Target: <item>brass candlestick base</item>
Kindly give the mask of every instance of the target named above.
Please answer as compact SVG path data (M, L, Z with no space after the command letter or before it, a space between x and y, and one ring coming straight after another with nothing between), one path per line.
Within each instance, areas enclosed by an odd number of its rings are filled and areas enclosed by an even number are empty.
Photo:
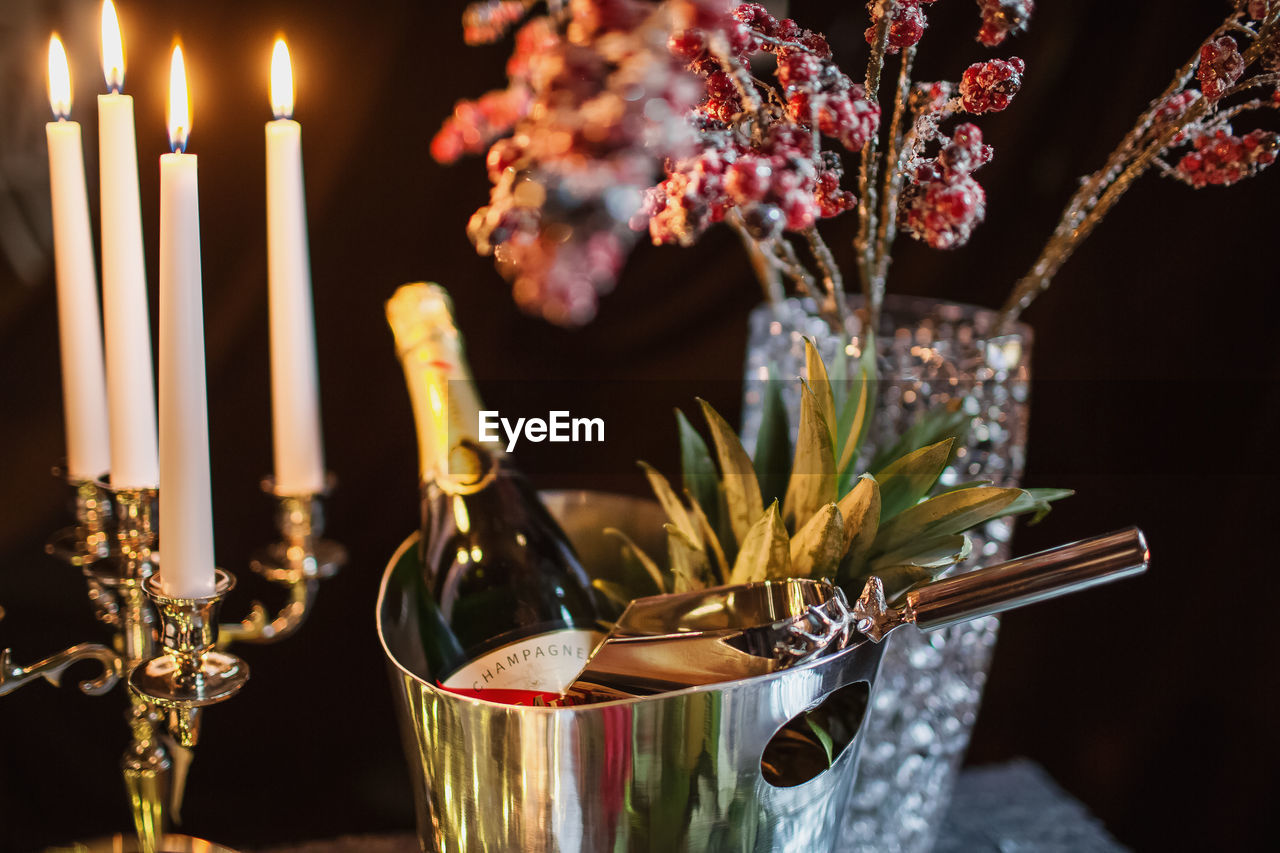
M137 835L136 840L119 837L103 841L111 851L227 851L211 842L166 833L170 815L179 813L191 754L185 749L198 741L202 707L230 698L248 678L248 667L239 657L216 650L218 642L270 643L291 635L302 625L315 601L320 580L335 573L347 559L342 545L323 539L323 494L286 495L277 492L269 479L263 486L275 498L281 539L252 561L254 571L289 590L289 601L273 619L256 603L245 620L218 628L216 617L221 600L234 584L233 576L218 569L215 595L205 599L181 599L164 595L154 579L158 521L158 490L115 488L101 481L72 478L54 469L73 488L76 523L51 537L45 551L82 570L96 617L111 629L113 649L101 644L82 643L29 666L16 665L7 649L0 649L0 697L39 679L58 685L62 674L75 661L94 658L104 669L98 677L80 683L81 690L92 695L107 694L118 681L129 681L130 707L126 716L132 738L120 762ZM181 747L162 734L166 723ZM155 652L158 639L164 652Z
M124 835L116 835L85 842L78 842L68 845L47 848L43 853L151 853L137 839ZM234 849L209 841L181 834L166 833L156 839L155 853L238 853Z
M158 578L148 578L143 587L160 614L161 628L160 642L164 653L140 664L129 676L130 688L146 701L167 715L170 733L185 747L191 748L198 742L201 708L228 699L240 690L249 677L248 665L235 655L215 650L218 635L217 612L225 596L234 586L234 576L217 568L215 594L206 597L182 598L169 596L162 591Z

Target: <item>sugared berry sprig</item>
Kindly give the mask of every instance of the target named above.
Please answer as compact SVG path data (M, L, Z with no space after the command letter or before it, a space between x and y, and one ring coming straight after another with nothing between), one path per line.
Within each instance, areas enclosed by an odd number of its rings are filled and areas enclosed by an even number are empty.
M1258 131L1239 138L1232 133L1228 120L1250 109L1279 108L1280 3L1275 0L1237 0L1235 8L1176 73L1166 90L1150 104L1100 170L1085 177L1063 211L1056 229L1029 270L1016 284L1001 311L999 326L1008 327L1050 284L1055 274L1135 181L1153 166L1168 176L1198 188L1212 185L1225 186L1250 176L1274 162L1277 135ZM1228 103L1233 97L1249 91L1270 88L1270 96L1232 105ZM1172 167L1163 158L1171 149L1186 144L1193 148ZM1247 48L1240 53L1238 38L1249 41ZM1193 78L1200 89L1191 88Z
M926 167L925 160L944 165L955 142L938 130L954 114L1001 110L1020 84L1021 61L992 61L966 71L963 93L917 111L909 105L913 59L927 23L924 8L935 0L868 0L870 51L865 73L857 84L836 66L825 38L754 4L715 0L545 0L545 14L532 16L517 30L505 88L459 104L432 143L432 154L443 163L486 148L491 201L473 216L467 231L480 252L493 255L521 305L561 323L583 323L593 315L598 294L609 289L639 229L657 243L690 244L715 223L726 222L739 233L769 298L777 298L781 277L818 299L834 327L848 327L843 276L817 227L822 219L858 210L857 265L869 314L863 328L875 328L887 276L889 251L899 229L938 248L962 245L981 216L982 193L968 169ZM463 23L468 42L492 42L533 12L538 0L484 0L469 7ZM979 3L984 22L980 40L1000 39L1024 24L1030 2ZM897 83L884 99L894 115L886 134L881 124L881 78L890 57L899 60ZM858 156L857 194L844 187L842 153ZM767 81L767 63L751 67L764 54L772 55L773 77ZM912 200L910 216L898 209L905 194ZM924 149L936 143L940 150L930 159ZM959 197L975 202L961 211Z

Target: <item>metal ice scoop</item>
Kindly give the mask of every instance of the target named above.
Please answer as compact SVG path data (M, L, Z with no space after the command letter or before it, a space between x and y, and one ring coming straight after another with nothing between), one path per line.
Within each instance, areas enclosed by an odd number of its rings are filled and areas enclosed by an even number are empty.
M839 588L826 581L792 579L726 586L682 594L654 596L633 600L565 694L581 702L633 697L765 675L829 654L881 640L896 628L909 623L927 631L1145 572L1149 556L1144 536L1136 526L919 586L905 593L896 607L888 605L880 578L872 576L852 608Z

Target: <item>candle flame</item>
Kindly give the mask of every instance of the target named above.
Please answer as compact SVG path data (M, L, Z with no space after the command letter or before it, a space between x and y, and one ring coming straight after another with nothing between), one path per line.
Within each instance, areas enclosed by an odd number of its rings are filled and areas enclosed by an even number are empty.
M274 45L271 64L270 98L274 117L278 119L292 117L294 105L294 83L289 50L283 38L277 38Z
M50 40L48 56L48 80L50 104L55 117L60 120L68 118L70 114L72 98L69 71L66 53L60 38L55 33Z
M168 116L168 128L171 150L184 152L190 131L191 120L184 57L180 45L174 45L171 63L169 111Z
M104 74L109 89L114 92L120 91L123 86L125 65L122 38L117 14L112 0L105 0L102 9L101 29L102 33L102 54Z

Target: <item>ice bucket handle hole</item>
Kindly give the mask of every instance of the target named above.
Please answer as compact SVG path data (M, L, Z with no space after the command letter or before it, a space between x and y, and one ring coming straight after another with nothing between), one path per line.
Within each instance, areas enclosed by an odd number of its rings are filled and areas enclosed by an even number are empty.
M809 782L829 771L856 739L866 712L870 693L870 683L864 679L836 688L815 707L800 713L783 724L765 746L760 763L762 776L769 785L780 788L793 787Z

